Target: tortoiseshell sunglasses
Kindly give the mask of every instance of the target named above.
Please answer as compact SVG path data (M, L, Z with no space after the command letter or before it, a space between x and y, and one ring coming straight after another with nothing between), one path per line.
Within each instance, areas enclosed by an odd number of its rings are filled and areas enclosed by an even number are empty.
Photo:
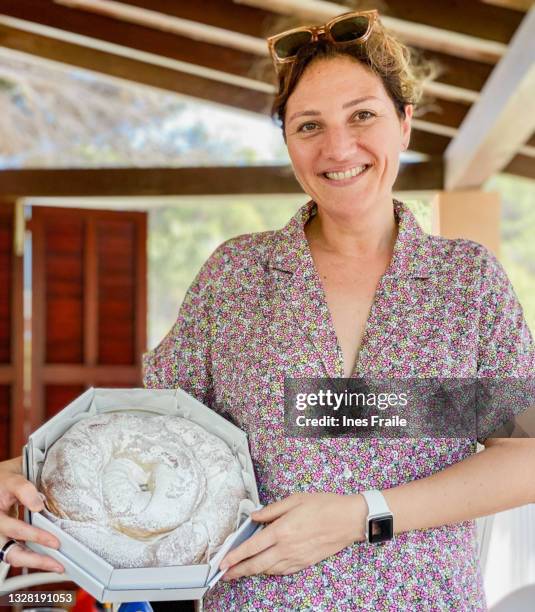
M369 38L378 15L378 10L369 10L367 11L350 12L336 17L320 26L304 26L295 28L270 37L267 40L270 53L275 67L278 71L281 65L293 62L300 48L309 43L317 41L320 35L324 36L335 45L361 44Z

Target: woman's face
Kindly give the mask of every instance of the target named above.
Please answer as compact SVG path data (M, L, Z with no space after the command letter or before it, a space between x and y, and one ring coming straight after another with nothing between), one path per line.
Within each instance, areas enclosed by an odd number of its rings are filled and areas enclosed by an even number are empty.
M343 56L314 62L307 68L288 100L285 119L286 140L295 174L303 189L320 207L336 216L350 217L356 212L362 213L370 207L383 204L391 207L392 187L398 172L400 151L406 149L409 143L412 106L406 106L406 118L401 120L379 77L356 60Z

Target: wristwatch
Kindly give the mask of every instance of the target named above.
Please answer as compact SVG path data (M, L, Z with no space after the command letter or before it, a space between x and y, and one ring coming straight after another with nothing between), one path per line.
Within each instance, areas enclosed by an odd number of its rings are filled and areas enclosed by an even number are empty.
M360 493L365 498L368 508L368 514L366 520L366 542L374 544L381 543L392 539L394 534L393 521L393 515L389 508L383 495L379 490L368 490Z

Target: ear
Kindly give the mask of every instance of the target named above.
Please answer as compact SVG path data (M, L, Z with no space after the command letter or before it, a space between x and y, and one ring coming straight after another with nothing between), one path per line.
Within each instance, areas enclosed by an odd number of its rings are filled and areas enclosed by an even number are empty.
M411 128L411 121L413 116L413 112L414 108L412 104L406 104L405 107L405 117L400 121L401 129L401 148L404 152L408 149L410 140Z

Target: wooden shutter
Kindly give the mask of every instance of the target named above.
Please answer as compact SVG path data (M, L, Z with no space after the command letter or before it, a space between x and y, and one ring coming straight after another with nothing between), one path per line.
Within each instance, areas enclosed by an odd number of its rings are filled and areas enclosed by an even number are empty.
M146 344L146 213L121 212L33 207L31 220L32 241L32 429L49 418L89 386L124 387L142 386L141 356Z
M0 400L0 460L6 459L19 453L23 443L24 435L23 427L24 409L22 403L22 352L23 330L22 293L22 255L15 252L16 216L15 202L0 201Z

